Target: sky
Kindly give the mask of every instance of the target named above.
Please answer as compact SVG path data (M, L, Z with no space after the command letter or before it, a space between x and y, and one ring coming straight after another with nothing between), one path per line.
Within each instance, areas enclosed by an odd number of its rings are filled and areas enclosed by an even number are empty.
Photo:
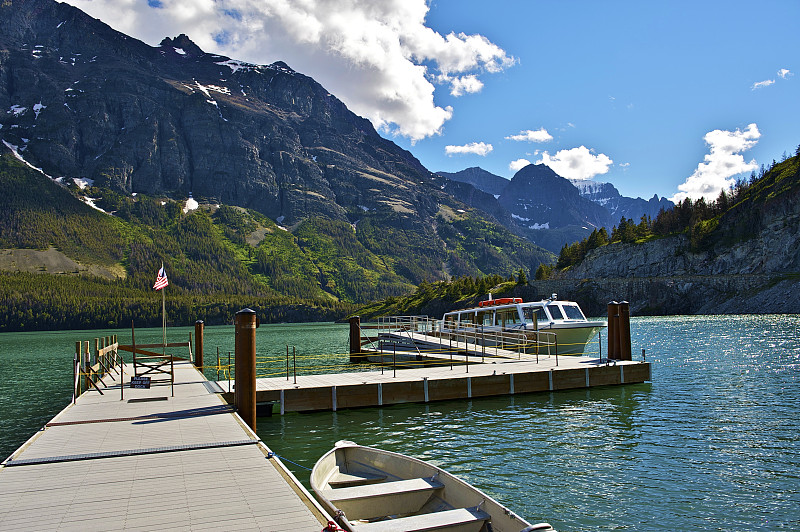
M800 12L800 0L608 1L550 0L182 0L66 0L118 30L156 46L163 38L185 33L204 50L261 65L280 60L321 83L356 113L369 119L382 135L413 153L429 170L455 172L475 165L508 179L528 163L545 163L564 177L613 183L623 195L635 197L716 198L724 187L795 151L800 143L800 32L795 31Z

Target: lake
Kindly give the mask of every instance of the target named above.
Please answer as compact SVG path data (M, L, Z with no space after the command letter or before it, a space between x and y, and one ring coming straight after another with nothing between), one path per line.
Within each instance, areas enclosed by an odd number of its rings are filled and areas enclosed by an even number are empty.
M631 329L635 359L645 348L647 360L653 363L653 383L570 391L272 417L258 419L258 434L305 483L314 460L343 438L419 457L458 474L532 522L546 520L560 531L603 530L800 530L800 316L695 316L632 318ZM0 456L8 456L70 401L71 363L75 340L89 340L99 334L93 331L0 334ZM286 345L295 346L299 356L328 367L343 363L347 349L347 325L305 324L297 325L262 325L257 334L258 356L285 357ZM205 348L207 364L215 362L217 346L225 359L234 346L233 327L206 327ZM160 329L137 330L137 342L160 342ZM187 340L192 328L170 329L169 341ZM130 331L117 331L121 342L130 342Z

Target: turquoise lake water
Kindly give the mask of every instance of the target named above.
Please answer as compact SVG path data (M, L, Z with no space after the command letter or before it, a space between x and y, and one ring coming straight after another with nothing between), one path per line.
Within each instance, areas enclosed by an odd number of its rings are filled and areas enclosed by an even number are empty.
M637 359L643 347L653 365L653 383L436 403L259 418L258 433L288 464L300 480L307 481L307 468L337 440L346 439L424 458L468 480L530 521L547 520L560 531L605 530L800 530L800 316L686 316L632 319L632 343ZM70 401L71 360L75 341L95 338L96 331L0 334L0 458L10 454ZM298 358L331 368L346 361L347 325L307 324L303 325L265 325L257 330L258 354L284 360L286 345L295 346ZM224 360L233 348L233 326L206 328L206 362L215 361L217 346ZM161 341L161 330L137 330L137 343ZM169 330L169 341L187 340L192 328ZM130 341L130 331L117 331L122 343ZM339 352L334 358L315 356Z

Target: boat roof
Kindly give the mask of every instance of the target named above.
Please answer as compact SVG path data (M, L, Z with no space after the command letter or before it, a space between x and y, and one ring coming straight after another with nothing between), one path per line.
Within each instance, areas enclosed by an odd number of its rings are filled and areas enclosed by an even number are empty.
M576 302L565 300L543 299L542 300L525 302L494 304L470 307L463 309L446 312L445 315L452 314L474 311L490 310L492 309L516 307L528 307L533 306L542 307L553 304L566 304L579 306ZM504 299L513 299L511 298L499 298L486 301L500 301Z

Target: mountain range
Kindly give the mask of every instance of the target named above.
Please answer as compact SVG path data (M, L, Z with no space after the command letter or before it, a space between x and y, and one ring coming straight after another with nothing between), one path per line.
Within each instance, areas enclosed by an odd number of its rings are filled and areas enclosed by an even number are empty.
M138 290L147 290L153 272L163 260L171 274L171 289L189 295L241 293L254 298L290 298L293 305L299 301L357 303L405 293L422 281L499 273L508 277L523 269L529 276L542 262L553 262L554 256L502 225L503 213L488 214L447 192L461 187L427 170L412 154L379 135L369 121L350 112L343 103L314 80L281 62L257 66L204 52L185 35L165 39L155 48L118 32L72 6L50 0L8 0L0 4L0 170L2 188L0 226L0 271L12 272L1 279L20 320L30 320L32 307L49 316L61 311L51 301L33 301L13 287L31 281L13 276L17 272L56 273L82 278L98 274ZM480 196L481 192L466 185L457 196ZM77 293L74 283L55 290Z
M470 204L501 220L511 229L535 243L554 252L558 252L562 246L586 237L595 229L605 227L609 232L623 217L638 222L642 216L655 218L659 211L671 209L674 205L670 200L655 195L650 200L624 197L612 184L590 181L565 179L543 164L535 165L531 164L521 169L509 180L476 167L453 173L437 172L450 181L468 184L488 195ZM455 194L463 200L466 196ZM512 222L506 221L510 215Z

